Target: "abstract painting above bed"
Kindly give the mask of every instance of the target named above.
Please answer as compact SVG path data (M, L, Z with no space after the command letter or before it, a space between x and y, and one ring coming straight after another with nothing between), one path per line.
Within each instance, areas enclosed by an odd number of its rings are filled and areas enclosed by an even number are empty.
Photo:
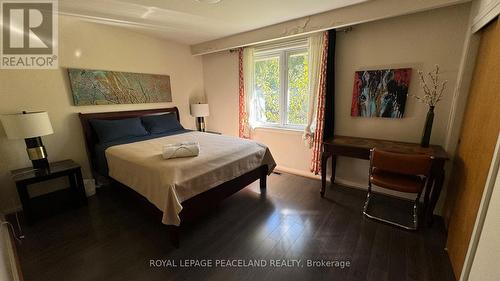
M99 70L75 69L68 69L69 78L73 95L74 105L92 105L115 104L130 104L145 103L168 102L172 101L170 78L168 75L145 74L138 73L122 72Z
M400 69L395 69L373 70L359 71L355 72L351 111L351 116L370 117L403 118L406 102L411 73L411 68L404 68Z

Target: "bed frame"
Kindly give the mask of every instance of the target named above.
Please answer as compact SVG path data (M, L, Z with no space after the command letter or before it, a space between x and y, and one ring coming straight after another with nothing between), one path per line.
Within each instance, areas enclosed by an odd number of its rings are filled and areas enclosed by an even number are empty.
M195 196L181 203L183 208L180 214L181 226L168 225L171 242L177 249L179 246L179 237L180 227L192 221L207 211L214 208L219 202L242 189L258 179L260 179L260 189L265 193L268 168L266 164L238 177L223 183L213 188ZM179 112L177 107L171 108L167 108L127 111L106 112L94 113L79 113L79 117L81 122L85 139L86 147L92 174L97 181L102 182L110 182L116 186L124 186L106 175L99 174L95 168L95 146L98 141L97 136L90 124L89 120L94 119L99 119L112 120L144 116L145 115L168 113L174 113L180 122ZM129 187L125 189L132 191L132 194L147 205L148 209L154 209L161 216L161 211L139 194Z

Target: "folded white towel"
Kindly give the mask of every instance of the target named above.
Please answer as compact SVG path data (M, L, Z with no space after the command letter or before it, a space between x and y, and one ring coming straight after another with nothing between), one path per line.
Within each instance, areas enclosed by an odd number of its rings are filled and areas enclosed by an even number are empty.
M162 157L165 159L188 157L198 156L199 152L199 142L185 141L181 142L172 144L167 144L163 146L163 150Z

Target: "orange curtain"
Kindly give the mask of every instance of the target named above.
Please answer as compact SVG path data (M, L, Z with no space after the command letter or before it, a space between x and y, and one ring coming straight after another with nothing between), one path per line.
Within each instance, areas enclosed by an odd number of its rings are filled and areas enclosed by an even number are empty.
M322 144L324 131L325 111L326 86L327 70L328 48L329 37L328 36L328 32L325 32L323 36L322 48L323 48L320 71L320 81L318 98L316 114L316 125L313 142L312 151L312 157L310 170L315 174L319 174L321 166L321 162Z
M239 137L249 139L250 137L248 130L248 114L246 111L246 102L245 89L243 63L243 48L238 48L239 70Z

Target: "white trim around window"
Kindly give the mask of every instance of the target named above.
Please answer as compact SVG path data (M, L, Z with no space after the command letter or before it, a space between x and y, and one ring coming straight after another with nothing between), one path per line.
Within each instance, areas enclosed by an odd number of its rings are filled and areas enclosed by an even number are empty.
M309 45L307 38L283 43L257 47L255 50L253 57L253 64L259 61L274 59L279 59L279 122L264 122L258 117L259 113L262 114L258 108L258 94L254 92L254 103L249 109L254 112L249 115L253 117L253 120L254 127L259 127L277 129L282 129L299 131L303 131L306 125L307 124L290 124L288 120L289 114L288 106L289 91L288 87L289 83L288 78L288 64L290 56L305 54L309 57ZM254 76L252 81L256 81ZM307 104L304 108L309 108ZM255 91L255 83L253 89ZM308 91L309 93L309 87L307 86ZM253 74L255 75L255 69Z

